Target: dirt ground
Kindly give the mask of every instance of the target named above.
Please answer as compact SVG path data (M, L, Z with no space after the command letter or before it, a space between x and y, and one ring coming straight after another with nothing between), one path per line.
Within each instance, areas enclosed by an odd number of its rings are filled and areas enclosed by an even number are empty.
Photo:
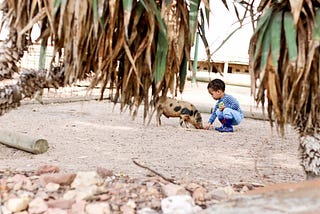
M21 170L34 170L43 165L55 165L67 172L94 170L98 167L110 169L119 174L124 174L134 177L146 176L150 171L142 168L133 163L133 159L168 178L180 179L192 181L207 182L214 184L226 185L239 182L252 182L265 184L297 181L304 180L304 175L298 159L298 137L292 128L288 127L286 136L282 139L278 135L275 129L270 128L269 122L245 118L241 125L235 127L235 133L218 133L212 129L219 125L217 121L210 130L199 130L192 128L187 129L178 127L178 118L162 118L162 127L155 127L155 117L149 127L143 124L142 113L142 107L135 121L131 119L128 111L120 112L120 105L113 106L109 100L99 101L92 100L66 103L55 103L42 105L37 103L31 104L23 103L21 107L11 111L0 117L0 128L27 135L37 139L42 138L48 140L49 148L47 152L37 155L32 154L0 144L0 169ZM202 113L203 120L207 121L209 114Z

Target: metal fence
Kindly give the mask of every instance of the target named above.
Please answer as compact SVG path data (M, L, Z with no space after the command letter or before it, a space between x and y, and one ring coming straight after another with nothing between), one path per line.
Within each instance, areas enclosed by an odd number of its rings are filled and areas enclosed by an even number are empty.
M25 51L24 55L21 60L21 65L20 63L21 68L32 69L39 69L40 50L41 45L33 45L29 47L28 51ZM45 67L47 69L49 68L51 60L52 60L53 56L53 46L47 46L46 52Z

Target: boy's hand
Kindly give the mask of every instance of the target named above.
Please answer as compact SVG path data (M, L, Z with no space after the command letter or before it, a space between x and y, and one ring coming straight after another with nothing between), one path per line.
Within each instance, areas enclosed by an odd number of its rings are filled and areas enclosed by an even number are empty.
M208 130L210 128L211 124L212 123L207 123L205 127L203 128L206 130Z

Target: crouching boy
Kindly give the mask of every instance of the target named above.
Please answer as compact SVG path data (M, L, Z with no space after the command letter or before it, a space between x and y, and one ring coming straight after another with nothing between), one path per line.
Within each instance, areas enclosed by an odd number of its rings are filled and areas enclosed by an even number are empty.
M233 125L239 125L244 117L243 113L237 100L237 99L230 95L225 93L225 84L222 80L218 79L214 79L209 83L207 87L208 91L215 101L217 100L215 107L209 119L207 124L204 128L208 130L217 117L220 122L221 122L222 126L214 129L220 132L233 132Z

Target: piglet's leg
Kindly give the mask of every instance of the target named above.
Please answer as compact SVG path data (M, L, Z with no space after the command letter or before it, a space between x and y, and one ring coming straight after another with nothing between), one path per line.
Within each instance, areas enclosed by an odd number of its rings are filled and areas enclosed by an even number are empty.
M157 124L157 126L161 126L161 119L160 118L163 113L163 109L161 108L159 108L157 112L156 118Z
M186 119L184 122L187 129L188 127L189 129L189 123Z
M181 128L184 122L185 125L185 128L189 128L188 118L184 117L180 117L180 124Z
M179 123L179 127L183 127L183 122L184 122L183 118L180 117Z

